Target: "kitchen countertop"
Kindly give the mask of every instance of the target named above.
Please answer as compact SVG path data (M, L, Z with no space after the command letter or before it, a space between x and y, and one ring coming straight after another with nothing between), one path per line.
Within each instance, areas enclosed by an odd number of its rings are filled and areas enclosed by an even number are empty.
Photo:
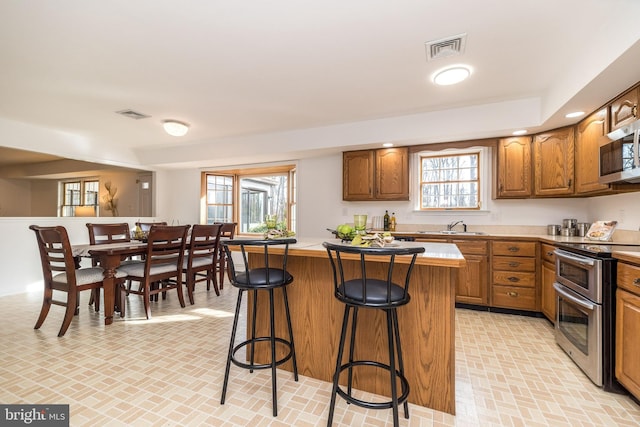
M488 239L492 240L501 239L525 239L538 240L543 242L552 244L559 243L581 243L604 244L613 244L638 245L640 251L640 240L635 239L631 240L623 237L616 239L614 234L613 241L606 241L592 240L585 237L572 236L552 235L537 233L516 232L514 233L496 233L488 232L484 234L473 234L457 233L451 234L441 233L437 231L397 231L390 233L397 236L409 236L417 238L459 239L461 238L468 239Z
M640 246L637 251L613 251L612 256L617 259L624 261L633 263L640 264Z
M417 265L426 265L452 267L458 268L464 266L466 262L463 256L455 244L442 242L397 242L404 246L420 246L425 248L425 252L419 255L416 261ZM336 243L340 243L340 240L335 238L299 238L296 244L289 245L289 256L304 256L328 258L327 251L321 244L325 241Z

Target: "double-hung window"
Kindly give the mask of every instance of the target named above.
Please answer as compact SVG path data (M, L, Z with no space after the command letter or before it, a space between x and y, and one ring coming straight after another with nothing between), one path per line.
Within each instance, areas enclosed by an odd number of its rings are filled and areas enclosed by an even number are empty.
M419 209L424 211L435 210L479 210L481 206L481 172L480 151L457 152L423 154L419 155L420 171L419 192L420 196Z
M61 183L61 197L60 216L65 217L70 217L75 216L76 207L81 206L89 206L94 208L94 212L97 212L98 204L99 180L75 180L73 181L66 181Z

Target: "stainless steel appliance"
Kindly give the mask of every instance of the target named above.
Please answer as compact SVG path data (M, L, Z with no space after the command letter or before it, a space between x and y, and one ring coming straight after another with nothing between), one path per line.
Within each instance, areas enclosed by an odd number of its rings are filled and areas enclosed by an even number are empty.
M562 243L556 251L556 281L554 285L556 292L556 317L555 322L556 342L586 374L595 384L610 392L626 393L615 377L615 304L616 270L617 261L611 256L614 245ZM629 250L629 246L615 246L620 250Z
M640 182L640 165L639 152L640 120L639 120L607 134L599 145L599 183L630 182Z

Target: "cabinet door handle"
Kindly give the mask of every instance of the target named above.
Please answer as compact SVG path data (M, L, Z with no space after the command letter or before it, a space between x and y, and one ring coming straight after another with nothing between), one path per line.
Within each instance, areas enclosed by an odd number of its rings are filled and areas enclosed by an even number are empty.
M632 113L633 117L636 117L637 119L637 109L638 109L637 105L634 105L632 108Z
M509 267L517 267L521 264L518 262L509 262Z
M519 278L518 277L510 276L512 277L508 277L508 280L511 282L518 282L519 280Z
M639 286L640 286L640 278L635 278L632 283L634 284L632 285Z
M509 291L508 293L507 291L507 295L511 297L518 297L518 292L513 291Z
M572 185L572 179L569 179L568 182L567 187L571 187Z
M554 256L554 252L552 251L548 251L546 254L547 256L552 257Z
M516 246L513 246L508 248L508 250L511 252L517 252L521 249L520 248Z

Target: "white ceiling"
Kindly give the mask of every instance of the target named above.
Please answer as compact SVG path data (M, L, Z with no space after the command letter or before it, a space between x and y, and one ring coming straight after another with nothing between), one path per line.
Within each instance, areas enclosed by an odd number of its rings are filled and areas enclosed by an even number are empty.
M482 0L322 0L232 1L173 0L47 1L0 1L0 132L11 123L11 138L0 138L0 144L64 155L94 160L98 157L122 162L123 153L134 153L130 164L152 166L205 166L293 158L391 141L401 144L429 143L476 137L503 136L522 126L532 131L569 124L563 114L575 109L593 110L640 79L639 0ZM464 54L427 62L424 43L463 33L467 35ZM454 87L435 87L428 79L435 70L454 63L470 64L475 71L470 79ZM51 130L61 137L58 149L45 141L20 142L14 129L25 125ZM163 134L160 121L171 118L192 124L187 137L177 138ZM152 117L134 121L113 112L129 108Z

